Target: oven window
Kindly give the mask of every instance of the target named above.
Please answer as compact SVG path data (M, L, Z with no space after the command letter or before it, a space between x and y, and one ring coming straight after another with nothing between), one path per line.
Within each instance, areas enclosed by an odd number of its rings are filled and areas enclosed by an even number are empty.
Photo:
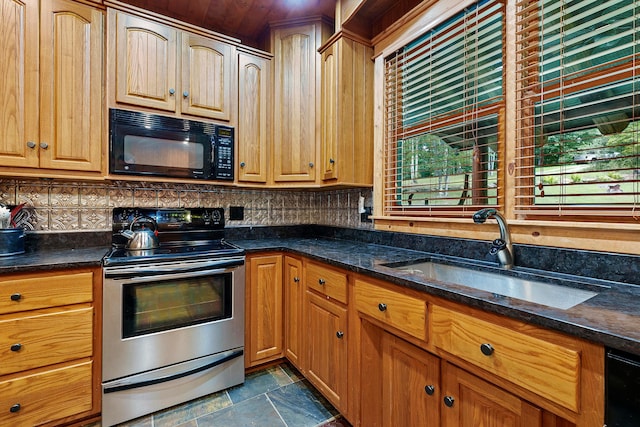
M226 273L217 275L140 284L124 284L123 289L123 338L131 337L229 318L232 316L232 273Z
M144 165L151 166L170 167L184 169L202 169L204 161L204 148L203 144L186 139L183 141L148 137L128 134L124 136L124 163L131 165Z

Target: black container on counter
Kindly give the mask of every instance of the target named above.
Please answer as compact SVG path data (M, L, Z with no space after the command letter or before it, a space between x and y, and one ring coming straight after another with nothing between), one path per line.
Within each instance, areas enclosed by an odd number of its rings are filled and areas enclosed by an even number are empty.
M24 246L25 236L24 231L21 227L17 229L0 229L0 257L21 254L25 252L25 244Z

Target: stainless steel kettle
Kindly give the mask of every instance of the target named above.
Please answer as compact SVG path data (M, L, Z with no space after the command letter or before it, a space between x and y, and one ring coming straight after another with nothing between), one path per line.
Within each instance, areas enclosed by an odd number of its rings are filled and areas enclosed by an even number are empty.
M127 250L146 250L159 247L159 241L157 235L157 224L153 218L146 216L139 216L132 221L128 230L123 230L120 234L127 238L128 242L126 246ZM154 229L147 228L144 224L137 230L133 231L134 224L139 222L150 223Z

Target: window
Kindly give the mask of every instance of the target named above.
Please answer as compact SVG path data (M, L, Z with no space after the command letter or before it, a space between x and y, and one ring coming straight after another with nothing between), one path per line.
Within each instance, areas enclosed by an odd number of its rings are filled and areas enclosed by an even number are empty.
M468 216L480 207L500 206L502 202L499 174L503 147L504 117L503 80L503 35L504 3L496 0L484 0L464 10L430 30L385 59L385 132L384 215L414 216Z
M638 32L640 2L632 0L545 0L535 1L525 0L517 2L517 106L518 140L516 168L516 189L515 212L521 218L548 219L552 216L583 221L631 221L638 216L640 160L640 120Z

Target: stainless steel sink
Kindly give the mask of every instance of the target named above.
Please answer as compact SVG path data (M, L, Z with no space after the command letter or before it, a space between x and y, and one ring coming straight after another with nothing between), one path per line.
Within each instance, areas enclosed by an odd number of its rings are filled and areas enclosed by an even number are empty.
M422 276L426 278L442 282L456 284L500 295L523 300L530 302L560 309L569 309L599 294L597 292L576 288L525 279L513 276L477 270L459 266L427 261L402 266L390 267L396 270Z

